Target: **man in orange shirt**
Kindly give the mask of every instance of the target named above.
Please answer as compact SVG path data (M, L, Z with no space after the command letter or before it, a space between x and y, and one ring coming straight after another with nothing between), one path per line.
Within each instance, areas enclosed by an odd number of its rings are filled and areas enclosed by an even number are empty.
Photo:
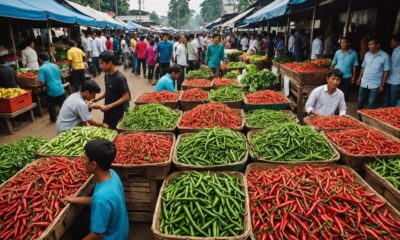
M142 66L144 77L146 77L146 55L147 43L143 40L145 39L144 36L141 36L139 41L136 45L137 63L137 74L140 75L140 72L141 64Z

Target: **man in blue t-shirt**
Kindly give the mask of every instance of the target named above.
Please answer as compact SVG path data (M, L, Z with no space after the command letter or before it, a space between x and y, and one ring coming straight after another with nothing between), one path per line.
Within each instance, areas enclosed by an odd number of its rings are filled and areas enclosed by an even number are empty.
M175 91L174 83L175 85L175 80L179 79L181 72L181 67L178 65L172 65L172 66L168 68L168 73L161 78L157 83L154 90L157 92L165 90L173 92Z
M171 60L173 57L173 44L167 40L169 38L168 34L164 34L163 37L163 41L159 42L157 46L156 51L158 55L158 58L159 66L161 70L161 75L159 76L162 76L166 74L170 65Z
M41 85L46 87L47 103L51 123L56 123L57 117L55 107L57 104L60 108L65 100L65 91L62 83L61 76L61 72L59 67L49 61L49 56L47 52L40 52L38 55L38 59L41 66L39 69L39 75L38 79Z
M113 143L104 139L96 139L87 143L84 148L85 152L85 163L86 171L90 174L94 174L96 183L92 197L73 197L69 196L64 198L64 201L74 204L91 205L90 233L84 239L124 240L128 239L129 231L129 222L126 207L123 187L120 179L117 173L110 168L116 154L116 149Z

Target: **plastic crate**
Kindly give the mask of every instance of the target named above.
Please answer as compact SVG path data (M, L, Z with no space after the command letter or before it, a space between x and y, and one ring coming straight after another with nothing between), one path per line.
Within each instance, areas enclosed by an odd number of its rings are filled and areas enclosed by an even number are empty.
M15 112L32 104L32 98L31 91L29 90L24 90L26 91L25 93L13 98L9 99L0 99L0 112L5 113L11 113Z

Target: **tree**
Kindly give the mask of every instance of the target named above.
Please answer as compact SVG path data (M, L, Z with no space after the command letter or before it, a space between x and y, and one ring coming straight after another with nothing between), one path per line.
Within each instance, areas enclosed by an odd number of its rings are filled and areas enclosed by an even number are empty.
M91 7L95 9L103 12L110 11L116 12L115 5L115 0L71 0L71 1L82 5L85 6L89 5ZM118 15L121 15L128 14L129 8L129 1L127 0L117 0L118 10Z
M239 12L241 12L248 8L249 6L255 2L255 0L238 0L238 8Z
M154 21L158 26L160 23L160 19L158 15L155 11L152 11L150 14L150 20Z
M188 23L190 19L191 15L189 6L188 1L190 0L170 0L169 5L168 17L168 21L171 26L175 28L180 28Z
M200 8L201 6L201 11L200 11L202 19L206 22L210 22L220 17L222 13L222 0L205 0L201 3Z

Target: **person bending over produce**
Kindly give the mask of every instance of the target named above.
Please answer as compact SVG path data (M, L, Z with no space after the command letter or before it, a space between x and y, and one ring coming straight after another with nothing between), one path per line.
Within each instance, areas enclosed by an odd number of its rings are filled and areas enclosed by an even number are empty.
M129 231L129 225L128 216L125 203L124 190L120 179L117 173L111 169L111 165L116 155L116 148L113 142L103 139L96 139L87 143L84 148L85 152L85 166L88 174L94 174L96 183L92 197L76 197L68 196L63 199L66 203L85 205L91 205L90 233L83 240L103 239L108 240L114 239L123 240L128 239Z
M92 105L93 109L101 109L102 112L104 112L104 118L103 122L107 124L111 129L115 129L118 123L123 116L124 112L128 109L131 96L129 88L127 82L126 77L116 68L115 63L116 62L115 55L111 52L105 51L99 55L100 67L105 73L105 92L98 97L93 100L93 102L96 102L104 98L105 98L105 106Z
M327 84L316 88L312 91L309 97L305 106L305 109L308 114L317 115L330 116L335 114L338 109L340 115L345 115L347 107L345 101L343 92L338 88L342 80L342 73L339 69L335 69L330 71L327 78Z
M90 101L95 98L95 95L101 91L99 86L94 80L88 80L83 83L79 92L71 94L65 101L60 111L59 117L56 124L57 128L57 134L60 134L62 132L73 128L77 125L82 124L87 125L87 123L91 125L101 127L108 128L108 125L105 123L100 123L92 119L89 110L87 103L84 101Z
M181 67L177 65L173 65L168 69L168 73L161 78L157 83L154 90L157 92L161 91L166 90L173 92L175 91L174 85L174 81L178 79L179 79L181 72Z

